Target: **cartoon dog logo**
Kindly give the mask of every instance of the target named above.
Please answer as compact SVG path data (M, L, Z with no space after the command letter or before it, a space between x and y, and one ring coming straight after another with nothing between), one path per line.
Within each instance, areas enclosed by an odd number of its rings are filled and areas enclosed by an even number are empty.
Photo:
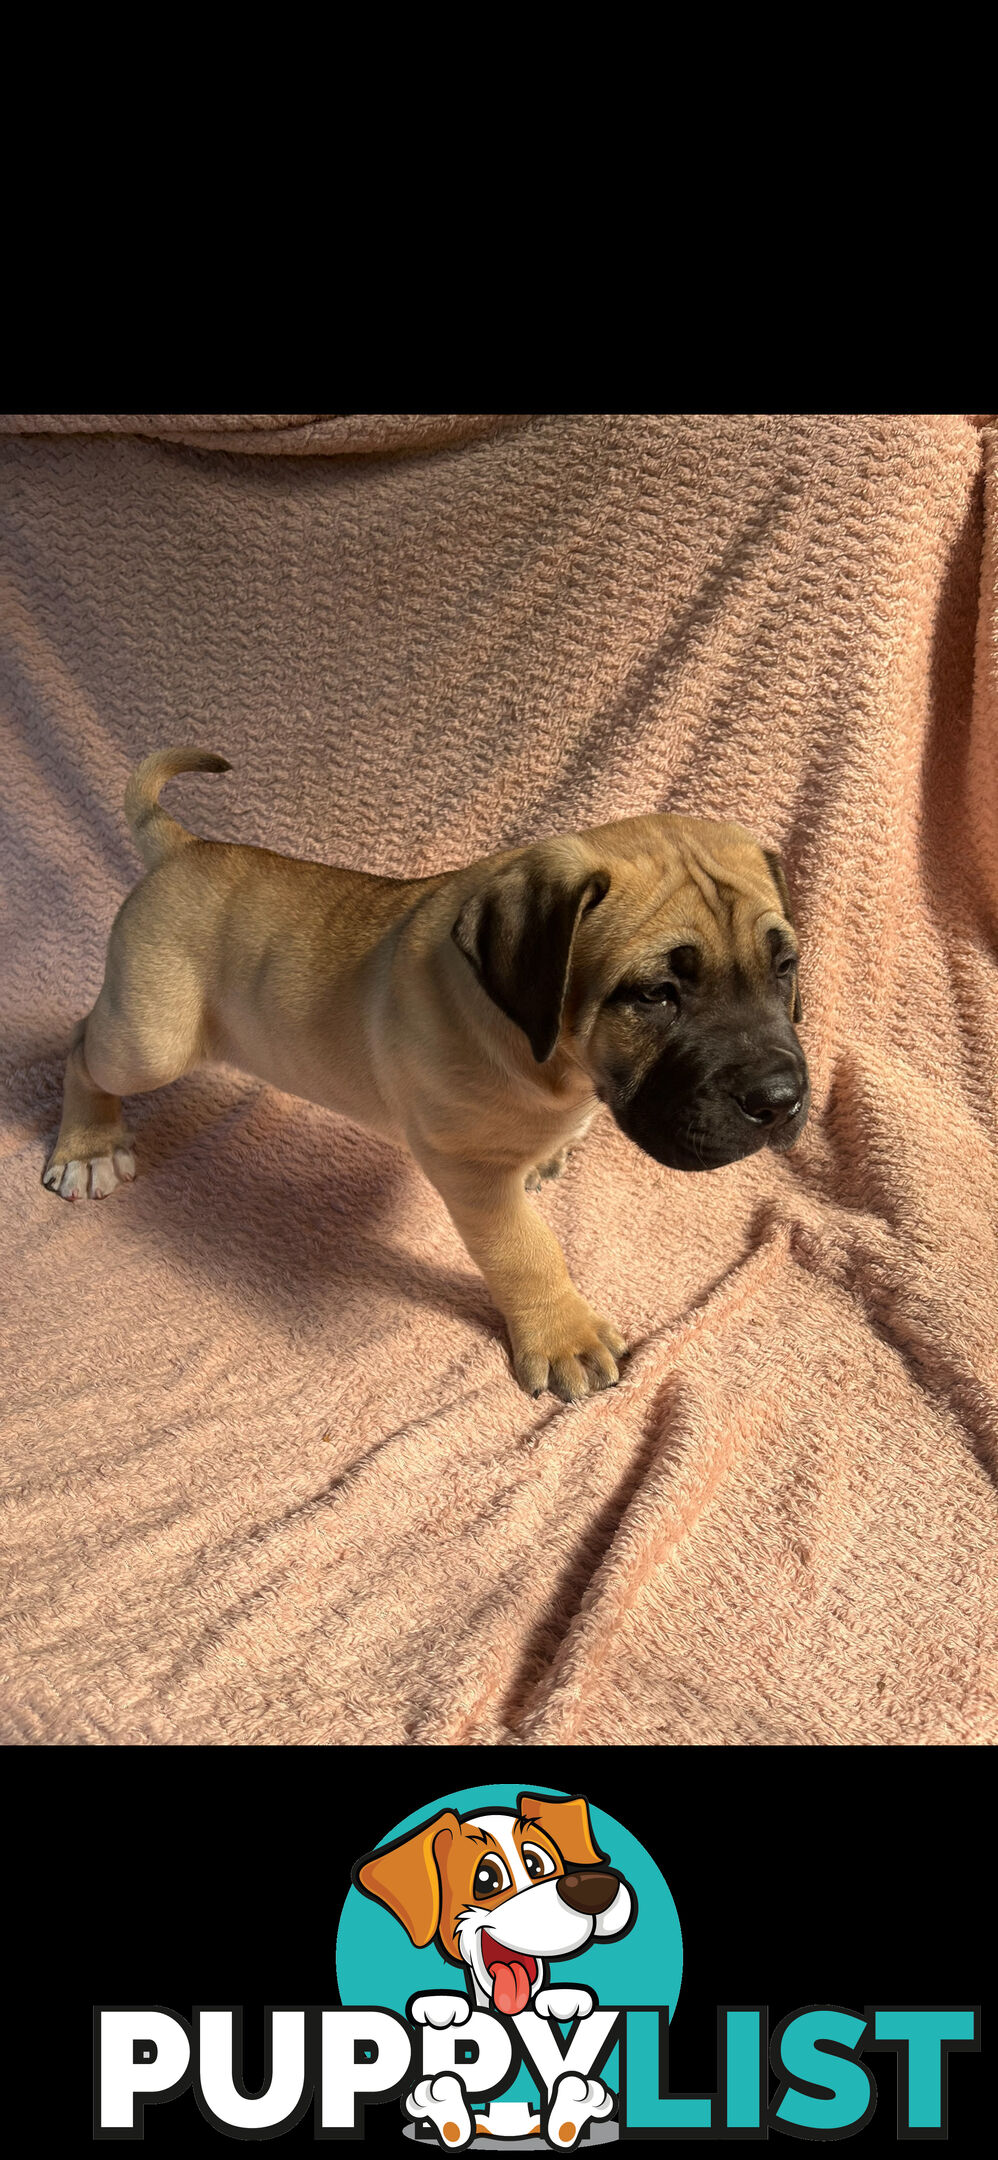
M516 1810L501 1807L460 1817L448 1808L392 1844L365 1856L352 1869L354 1885L393 1914L419 1948L434 1942L444 1957L464 1971L465 1993L416 1996L410 2006L412 2020L439 2028L466 2022L474 2009L496 2012L515 2023L528 2010L547 2020L580 2020L593 2014L598 1998L588 1988L548 1984L549 1963L579 1954L592 1942L619 1939L633 1926L637 1911L636 1895L595 1843L587 1802L581 1795L558 1800L522 1792ZM431 2122L439 2140L455 2150L476 2134L517 2138L541 2133L541 2118L526 2104L493 2101L483 2112L472 2115L458 2075L421 2079L404 2103L411 2117ZM544 2132L565 2150L576 2143L587 2121L605 2119L614 2112L615 2096L598 2080L569 2071L555 2077L545 2095Z

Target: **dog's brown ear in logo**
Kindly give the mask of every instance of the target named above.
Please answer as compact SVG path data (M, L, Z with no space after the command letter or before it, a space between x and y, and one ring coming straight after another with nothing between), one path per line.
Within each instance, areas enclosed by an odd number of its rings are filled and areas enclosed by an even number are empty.
M595 1844L586 1800L581 1795L560 1801L523 1792L518 1799L519 1815L538 1825L556 1846L568 1868L598 1865L609 1857Z
M486 885L468 897L452 930L453 939L472 966L489 998L527 1034L536 1062L545 1063L554 1052L561 1026L573 946L581 917L604 898L610 883L609 872L568 865L540 846L497 871Z
M796 929L787 881L780 855L775 850L763 849L763 855L778 893L783 914L792 927ZM791 1017L795 1024L804 1016L799 990L795 984L794 1002Z
M414 1945L424 1948L432 1941L440 1925L442 1896L439 1868L460 1828L456 1815L448 1809L397 1843L367 1856L353 1871L357 1886L388 1908L404 1927Z

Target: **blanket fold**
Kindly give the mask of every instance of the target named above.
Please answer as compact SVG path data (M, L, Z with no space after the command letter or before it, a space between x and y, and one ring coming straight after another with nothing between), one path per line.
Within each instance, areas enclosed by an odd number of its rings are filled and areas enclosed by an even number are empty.
M349 414L287 415L8 415L0 416L0 434L42 435L129 436L207 451L243 452L258 455L386 456L397 453L418 455L488 437L510 427L528 424L530 415L375 415Z

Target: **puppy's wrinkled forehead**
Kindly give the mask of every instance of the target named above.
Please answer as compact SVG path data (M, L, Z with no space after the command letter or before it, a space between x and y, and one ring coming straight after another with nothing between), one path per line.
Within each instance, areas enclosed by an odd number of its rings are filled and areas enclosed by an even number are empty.
M628 821L617 829L613 876L605 901L591 916L591 957L602 973L620 974L654 953L689 946L708 967L740 966L749 976L769 966L768 930L786 922L765 858L757 842L740 826L665 817ZM598 845L599 833L585 837Z

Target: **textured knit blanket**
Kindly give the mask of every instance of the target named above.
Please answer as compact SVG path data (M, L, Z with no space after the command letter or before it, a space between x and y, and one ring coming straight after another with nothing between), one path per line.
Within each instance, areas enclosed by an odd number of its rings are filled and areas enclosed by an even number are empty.
M995 431L964 416L96 416L8 416L0 443L0 687L3 919L2 1737L26 1743L901 1743L998 1741L998 1150L996 1146L998 845ZM222 752L233 772L175 783L166 804L196 830L380 873L427 874L517 842L655 808L741 820L784 854L796 903L814 1113L799 1149L687 1176L645 1159L602 1114L563 1178L540 1196L580 1287L634 1345L621 1387L574 1410L516 1389L500 1321L438 1198L408 1157L350 1124L221 1067L129 1104L139 1180L104 1203L70 1207L42 1188L71 1030L96 997L112 915L140 871L120 809L127 773L150 750L184 741Z

